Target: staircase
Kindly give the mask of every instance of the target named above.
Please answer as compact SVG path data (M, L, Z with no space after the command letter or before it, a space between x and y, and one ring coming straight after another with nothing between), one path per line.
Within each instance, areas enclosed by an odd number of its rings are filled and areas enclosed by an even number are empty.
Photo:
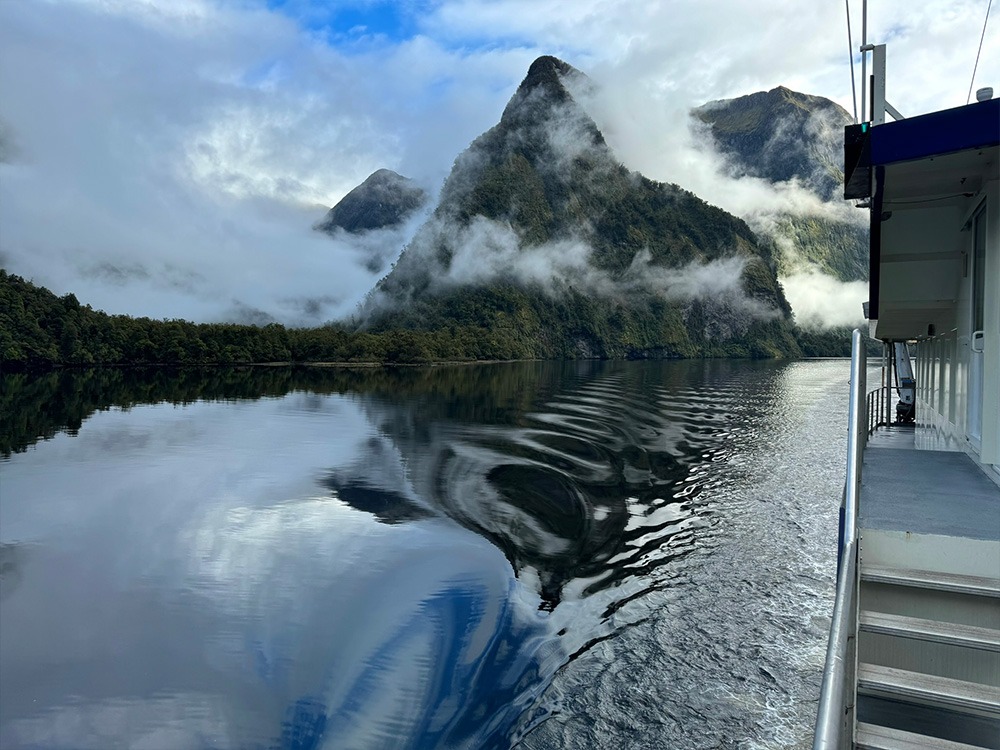
M862 560L858 622L857 721L854 747L869 750L968 750L974 748L1000 750L1000 568L991 576L939 572L915 567L892 567ZM906 562L954 568L953 541L928 542L926 537L916 557ZM877 539L879 533L867 531L869 558L885 557ZM987 549L985 559L981 558L988 574L993 566L993 549Z

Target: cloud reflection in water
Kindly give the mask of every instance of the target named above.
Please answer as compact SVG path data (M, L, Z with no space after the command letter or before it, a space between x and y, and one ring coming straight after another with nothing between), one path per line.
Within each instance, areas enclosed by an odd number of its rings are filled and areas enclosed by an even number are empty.
M545 691L568 660L641 619L683 582L684 558L712 541L713 512L700 495L711 479L704 467L735 449L718 438L734 396L696 392L711 365L681 363L524 365L330 375L337 383L262 401L151 407L94 415L74 438L60 436L5 466L5 514L15 507L18 523L4 525L2 542L36 541L23 582L4 603L3 686L40 697L39 706L5 698L0 739L13 745L104 747L111 741L178 747L508 747L555 708ZM62 674L49 676L13 651L34 638L31 622L40 617L51 620L44 643ZM75 559L88 604L53 560ZM107 451L108 437L124 432L137 437L125 451ZM87 686L97 675L106 686L97 693ZM56 530L46 507L63 517Z

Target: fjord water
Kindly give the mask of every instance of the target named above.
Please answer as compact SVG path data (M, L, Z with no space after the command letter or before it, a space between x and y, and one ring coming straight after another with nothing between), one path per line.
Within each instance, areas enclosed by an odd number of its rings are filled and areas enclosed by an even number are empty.
M831 605L837 506L842 485L848 362L769 362L718 361L531 363L367 370L82 371L38 376L4 376L0 482L0 746L7 748L609 748L808 747Z

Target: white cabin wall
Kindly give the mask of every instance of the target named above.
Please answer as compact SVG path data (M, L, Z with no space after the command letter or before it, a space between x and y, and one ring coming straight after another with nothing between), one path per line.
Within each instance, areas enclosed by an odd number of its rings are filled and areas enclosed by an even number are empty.
M959 231L967 206L958 201L933 206L905 207L885 212L886 218L881 222L882 243L877 332L877 338L901 339L916 335L924 335L931 324L941 335L956 327L956 301L962 276L962 250L966 237Z
M965 380L968 370L968 348L961 345L959 333L957 329L922 341L910 350L915 352L918 384L916 402L916 429L915 444L919 449L958 451L965 450L965 438L967 401Z
M968 383L972 326L971 304L972 290L971 273L959 277L955 304L955 327L917 344L915 348L917 447L924 449L966 451L981 463L992 467L1000 478L1000 182L994 179L985 183L981 193L985 196L987 229L985 277L984 362L982 441L978 453L967 438ZM952 225L970 268L974 236L972 231L960 231L963 220Z

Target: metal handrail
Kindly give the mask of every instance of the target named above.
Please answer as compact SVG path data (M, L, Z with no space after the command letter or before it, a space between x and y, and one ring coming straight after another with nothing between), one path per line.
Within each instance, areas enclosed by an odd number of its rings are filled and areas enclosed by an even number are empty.
M851 383L848 416L848 444L847 469L840 521L840 535L838 547L838 581L827 651L813 746L813 750L840 750L852 747L855 721L854 710L855 700L857 597L857 557L856 524L862 465L861 454L868 435L868 395L866 391L867 359L863 335L858 329L852 335Z
M847 548L839 574L829 642L826 657L813 746L813 750L846 750L853 746L854 722L856 655L856 603L857 541L852 541Z
M839 542L838 559L842 559L847 546L855 538L857 512L862 470L861 454L867 434L866 393L867 359L865 345L860 330L855 329L852 334L851 387L848 414L848 436L846 478L843 505L843 519L842 530Z
M885 385L870 391L867 396L867 435L870 436L876 431L878 427L888 424L884 419L885 407L888 396L889 388Z
M898 414L894 420L893 414L890 410L894 396L898 395L901 389L897 386L884 385L870 391L867 395L867 436L871 436L881 427L893 427L907 424L898 419Z

